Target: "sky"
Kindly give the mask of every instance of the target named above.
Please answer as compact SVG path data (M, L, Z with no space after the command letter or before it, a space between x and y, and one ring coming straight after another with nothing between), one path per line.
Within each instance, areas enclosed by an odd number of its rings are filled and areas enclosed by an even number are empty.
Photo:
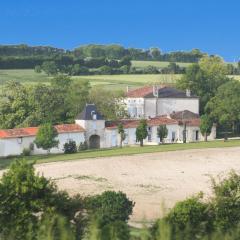
M102 44L118 44L128 47L143 48L158 47L164 52L180 50L189 50L197 48L210 54L216 54L222 56L227 61L238 61L240 57L240 0L204 0L0 0L0 44L14 44L25 43L31 45L50 45L56 47L68 49L72 49L82 45L91 43Z

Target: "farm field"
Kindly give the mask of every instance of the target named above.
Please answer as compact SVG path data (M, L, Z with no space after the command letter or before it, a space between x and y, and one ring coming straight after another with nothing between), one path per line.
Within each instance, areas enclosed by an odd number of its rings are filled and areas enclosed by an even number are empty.
M83 76L79 76L71 77L77 81L85 80L89 80L92 86L100 86L104 87L108 89L126 89L126 86L137 87L149 84L158 83L173 84L182 76L179 74L144 74L136 75L138 74L132 75L99 75ZM34 70L30 69L26 69L22 70L0 70L0 87L7 81L12 80L18 81L24 83L32 84L41 83L49 83L51 77L48 77L46 74L42 73L39 74L34 72ZM240 76L231 76L238 80L240 80Z
M132 66L138 68L144 68L150 65L153 66L161 68L167 67L168 66L170 62L156 61L130 61L132 62ZM186 67L192 64L193 63L187 63L177 62L175 63L181 67Z
M77 81L85 80L89 80L92 86L99 86L106 87L109 89L125 89L127 85L131 86L136 87L148 84L157 83L167 83L171 84L181 77L181 75L153 74L146 74L142 75L99 75L85 76L81 76L71 77ZM29 69L25 69L23 70L0 70L0 83L1 85L10 80L15 80L24 83L32 84L41 83L47 83L50 81L50 77L43 73L38 74L33 71L35 70Z
M122 191L126 193L128 197L136 203L131 221L132 224L140 223L144 220L150 222L159 217L162 213L162 203L166 209L173 206L176 202L187 198L202 191L207 194L205 197L210 197L211 177L224 176L233 169L240 172L239 158L240 152L240 147L221 148L195 149L180 151L149 153L138 155L107 157L89 159L84 159L76 161L55 162L35 165L37 172L55 181L59 189L68 191L72 195L79 193L83 195L93 195L108 190Z

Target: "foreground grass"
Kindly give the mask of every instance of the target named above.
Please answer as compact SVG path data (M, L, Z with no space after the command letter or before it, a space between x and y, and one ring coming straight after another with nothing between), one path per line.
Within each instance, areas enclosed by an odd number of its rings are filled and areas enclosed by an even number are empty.
M169 144L154 146L149 146L139 147L139 146L119 148L106 149L96 150L89 150L82 152L74 154L58 154L45 156L43 155L24 157L27 161L32 162L36 161L37 164L51 162L63 161L72 160L77 160L91 158L103 157L124 156L139 154L159 152L174 151L193 149L215 148L234 147L240 146L240 140L230 140L226 142L221 140L216 141L206 142L193 143L183 144ZM13 161L17 159L21 159L23 157L13 158L4 158L0 159L0 169L4 169L8 167Z

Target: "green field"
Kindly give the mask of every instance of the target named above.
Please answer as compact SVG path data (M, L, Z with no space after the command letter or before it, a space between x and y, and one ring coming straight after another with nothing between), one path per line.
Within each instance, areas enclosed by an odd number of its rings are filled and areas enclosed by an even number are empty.
M135 87L142 86L147 84L158 83L171 83L169 84L175 83L176 80L180 78L181 75L153 74L145 74L143 75L103 75L81 76L73 77L76 81L80 81L83 79L89 80L92 86L101 86L106 87L109 89L125 89L127 85ZM47 83L50 81L50 77L43 73L39 74L34 72L34 70L29 69L25 70L0 70L0 85L4 84L7 80L15 80L24 83L34 84L39 83Z
M41 163L61 161L76 160L84 159L89 158L103 157L122 156L126 156L138 154L158 152L176 151L192 149L216 148L233 147L240 147L240 140L230 140L225 142L222 140L215 140L217 141L205 142L194 143L180 144L170 144L140 147L138 146L119 148L106 149L94 150L88 150L83 152L72 154L61 154L36 156L24 157L27 161L31 162L36 161L36 163ZM17 158L11 157L13 158L0 158L0 169L7 168L13 161L17 159L21 159L21 157Z
M168 66L170 62L154 61L130 61L132 62L132 66L138 68L144 68L151 65L152 66L154 66L158 68L163 68ZM175 64L177 64L181 67L186 67L190 65L192 63L186 63L178 62Z
M146 85L154 84L159 83L173 84L182 76L179 74L141 74L137 75L131 74L133 75L99 75L83 76L79 76L73 77L76 81L89 80L92 86L100 86L104 87L108 89L126 89L126 86L135 87ZM46 74L42 73L39 74L34 72L31 68L26 70L0 70L0 86L2 86L6 81L11 80L15 80L24 83L34 84L39 83L49 83L50 79ZM240 76L231 76L239 80L240 80Z

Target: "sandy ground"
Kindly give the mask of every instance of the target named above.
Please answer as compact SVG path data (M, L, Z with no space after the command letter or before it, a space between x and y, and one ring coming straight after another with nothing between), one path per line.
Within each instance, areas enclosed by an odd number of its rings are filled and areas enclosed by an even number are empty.
M219 175L224 176L232 169L240 172L240 146L233 148L192 150L146 154L129 156L88 159L75 161L58 162L36 165L36 168L39 173L43 173L45 177L54 179L60 189L66 190L72 195L78 193L85 195L91 195L99 193L105 190L124 191L130 199L136 202L133 215L131 219L132 222L137 222L145 219L150 221L160 216L163 201L166 208L172 207L177 201L182 200L203 190L209 196L211 192L210 188L211 184L211 176L215 177Z

